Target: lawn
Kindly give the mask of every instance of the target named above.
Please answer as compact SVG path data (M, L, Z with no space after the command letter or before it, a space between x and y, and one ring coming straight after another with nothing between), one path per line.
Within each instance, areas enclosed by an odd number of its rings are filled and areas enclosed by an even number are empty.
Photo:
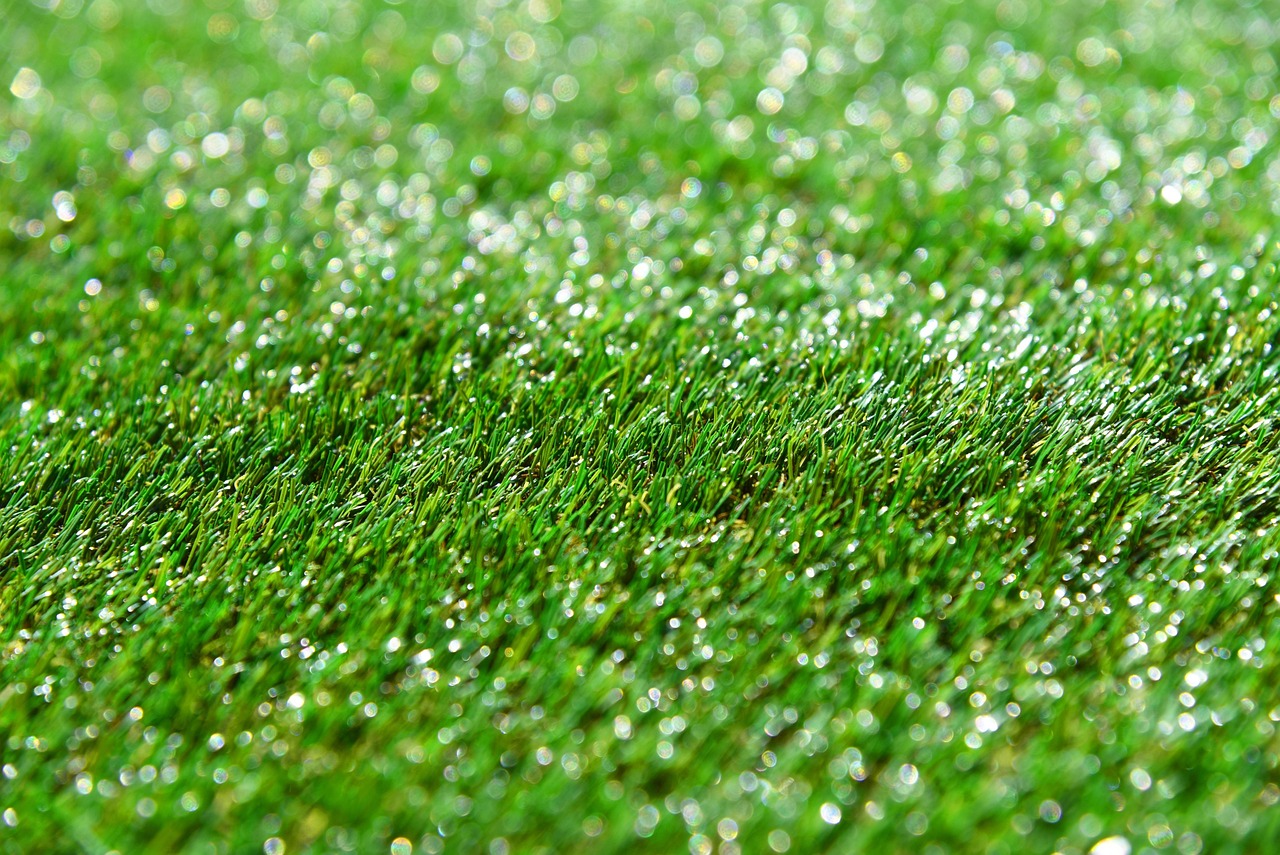
M1280 149L1280 30L1269 2L1096 0L725 2L542 0L0 0L0 400L0 853L858 853L1258 853L1280 840Z

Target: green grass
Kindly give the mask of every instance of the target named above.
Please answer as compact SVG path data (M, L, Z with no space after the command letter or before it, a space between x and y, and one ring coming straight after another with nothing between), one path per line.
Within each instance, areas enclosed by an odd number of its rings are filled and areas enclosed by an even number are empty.
M559 0L426 4L339 0L7 0L1 4L0 278L0 852L1047 852L1260 852L1279 838L1280 460L1280 155L1276 24L1266 2L648 3Z

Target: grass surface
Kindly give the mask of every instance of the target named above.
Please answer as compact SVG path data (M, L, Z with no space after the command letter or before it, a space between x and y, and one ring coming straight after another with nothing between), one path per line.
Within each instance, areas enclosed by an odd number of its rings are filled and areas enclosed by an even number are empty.
M1280 563L1280 362L1276 25L1266 2L736 3L479 2L6 0L0 38L0 294L0 852L891 852L1260 852L1280 838L1277 567Z

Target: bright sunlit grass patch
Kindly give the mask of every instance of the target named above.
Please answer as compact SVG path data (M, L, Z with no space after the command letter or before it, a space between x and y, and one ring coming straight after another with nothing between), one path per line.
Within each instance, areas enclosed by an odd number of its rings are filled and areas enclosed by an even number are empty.
M12 0L0 18L0 636L0 850L19 852L694 852L1260 853L1278 839L1277 568L1280 564L1280 362L1276 24L1266 3L1198 2L811 3L351 2L347 0Z

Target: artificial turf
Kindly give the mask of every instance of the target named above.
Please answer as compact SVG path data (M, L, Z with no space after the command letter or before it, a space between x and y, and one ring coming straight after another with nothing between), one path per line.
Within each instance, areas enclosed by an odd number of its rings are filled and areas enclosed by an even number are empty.
M1280 28L1267 1L707 2L232 0L6 0L0 16L0 332L0 852L719 852L1263 852L1279 838L1280 436L1277 432Z

